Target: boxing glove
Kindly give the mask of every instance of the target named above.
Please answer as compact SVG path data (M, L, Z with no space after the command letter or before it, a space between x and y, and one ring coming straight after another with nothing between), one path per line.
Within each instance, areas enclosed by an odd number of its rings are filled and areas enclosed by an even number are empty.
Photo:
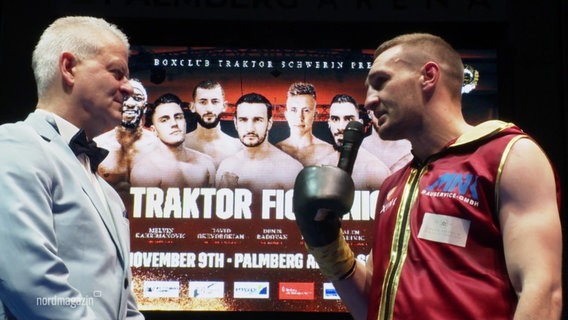
M350 211L354 198L354 183L348 172L337 167L329 166L311 166L303 169L298 175L295 182L293 200L293 209L297 223L305 241L306 248L315 258L323 275L333 281L347 278L352 275L356 264L354 254L345 240L341 227L341 216Z
M328 244L337 239L339 229L341 226L340 217L344 214L350 211L354 198L354 182L347 172L337 167L329 166L308 166L301 171L296 178L294 187L293 202L293 211L295 215L297 223L307 245L311 247L320 247ZM319 211L321 216L316 222L315 218ZM327 213L322 215L323 212Z

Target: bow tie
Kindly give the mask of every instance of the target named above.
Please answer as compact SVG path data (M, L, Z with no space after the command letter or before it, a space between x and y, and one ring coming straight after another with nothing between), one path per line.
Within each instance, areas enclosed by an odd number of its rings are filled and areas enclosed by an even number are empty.
M94 174L97 170L98 166L104 159L109 152L105 149L97 147L96 143L93 141L88 141L85 133L83 129L81 129L70 139L69 145L72 150L76 156L82 154L84 154L88 156L90 162L91 170Z

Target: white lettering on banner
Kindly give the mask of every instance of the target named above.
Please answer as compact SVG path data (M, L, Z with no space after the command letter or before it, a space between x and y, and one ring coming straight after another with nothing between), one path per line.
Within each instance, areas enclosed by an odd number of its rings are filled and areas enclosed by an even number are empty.
M265 61L263 60L255 61L257 60L226 60L218 59L218 68L251 68L270 69L274 68L273 62L270 60Z
M309 269L319 269L319 266L316 261L314 256L310 254L307 256L306 263L306 268Z
M216 252L201 252L197 254L192 252L138 252L130 252L130 263L131 267L138 268L142 267L147 268L224 268L225 264L225 254Z
M354 196L354 202L350 212L343 216L343 220L362 221L369 221L374 219L375 212L379 194L379 190L372 191L372 192L364 190L356 190Z
M276 67L283 69L314 69L328 69L341 70L345 69L354 70L369 70L373 61L356 61L320 60L276 60L274 61L268 58L264 60L248 60L244 59L238 60L220 59L213 61L206 58L197 59L187 58L182 55L175 57L159 57L153 58L152 66L157 67L178 68L195 69L204 68L208 69L212 68L227 69L273 69Z
M343 69L344 62L340 61L307 61L297 60L295 61L291 60L282 61L280 65L281 69ZM356 65L354 61L350 64L352 67Z
M218 218L225 220L230 218L239 219L252 219L252 214L250 207L252 200L252 194L250 190L244 189L237 189L233 190L224 188L219 190L212 188L168 188L165 192L162 188L151 187L147 188L141 187L131 187L130 192L133 196L132 218L142 218L143 206L145 200L144 213L144 218L158 218L211 219L214 215ZM202 205L198 204L198 200L202 200Z
M157 218L170 219L211 219L215 217L222 220L234 219L239 220L248 220L252 219L253 194L250 190L241 188L233 189L224 188L220 189L210 188L172 188L164 189L153 187L132 187L129 192L133 197L133 201L131 217L151 219ZM264 220L296 220L293 211L293 190L264 189L261 195L261 207L260 217ZM374 219L375 209L378 198L379 191L355 190L354 201L351 211L343 216L343 220L362 221L369 221Z
M305 268L312 269L318 268L317 264L311 255L308 258L309 263L304 266L305 256L303 253L236 253L231 257L226 257L225 253L217 252L143 252L138 251L130 253L130 266L134 268L211 268L220 269L231 265L236 269L301 269Z
M209 253L201 252L198 256L198 267L201 268L222 268L224 267L225 259L224 253Z
M361 70L367 70L371 68L372 62L370 61L361 61L355 62L357 61L352 61L350 65L352 70L360 69Z
M315 258L312 254L308 254L306 258L306 268L309 269L319 269L319 266ZM364 264L366 264L369 257L369 255L367 254L358 254L355 258Z
M277 269L277 268L284 269L302 269L304 265L304 255L299 253L294 254L290 253L235 253L234 258L234 268L249 268L258 269L262 268Z
M195 268L196 264L196 254L191 252L130 252L130 261L131 267L136 267L157 268L161 267L176 268Z
M289 190L285 193L284 190L263 190L262 197L262 214L261 212L262 219L267 220L271 219L271 215L272 211L274 214L273 218L277 220L281 220L285 218L292 220L296 220L293 211L292 212L293 206L293 190Z
M195 59L173 58L162 58L160 59L154 58L153 66L172 67L206 67L204 68L210 67L211 63L208 59Z

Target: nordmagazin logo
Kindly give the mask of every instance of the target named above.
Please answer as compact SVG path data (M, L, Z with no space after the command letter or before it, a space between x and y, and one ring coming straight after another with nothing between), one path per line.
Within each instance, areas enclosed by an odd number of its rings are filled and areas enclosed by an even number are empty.
M279 300L314 300L314 282L280 282L279 285Z
M179 281L144 281L144 291L143 296L150 298L175 298L179 297L180 290L180 286Z
M234 298L244 298L265 299L269 298L269 282L234 282L234 288L233 292Z
M189 281L189 297L194 298L224 298L224 281Z

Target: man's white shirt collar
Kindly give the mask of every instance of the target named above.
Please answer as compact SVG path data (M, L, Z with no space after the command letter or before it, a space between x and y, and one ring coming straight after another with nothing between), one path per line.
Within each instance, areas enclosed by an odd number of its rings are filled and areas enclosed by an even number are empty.
M43 109L36 109L35 112L45 114L51 116L55 122L58 130L63 140L68 144L73 136L77 133L80 129L66 120L54 113Z

